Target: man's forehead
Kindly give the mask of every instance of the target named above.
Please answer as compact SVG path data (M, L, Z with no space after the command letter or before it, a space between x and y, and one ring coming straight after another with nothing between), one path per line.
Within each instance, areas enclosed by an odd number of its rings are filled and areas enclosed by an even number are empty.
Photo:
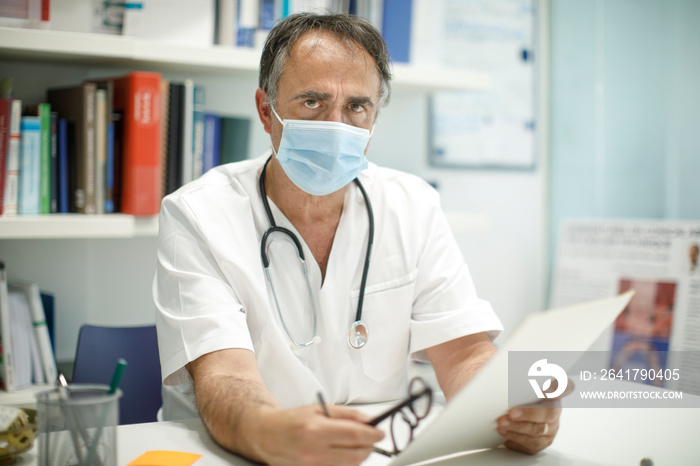
M293 43L290 49L290 54L301 53L310 53L319 47L335 49L343 49L347 51L358 52L363 52L367 53L365 49L359 44L350 38L342 38L327 31L319 30L312 30L304 33Z

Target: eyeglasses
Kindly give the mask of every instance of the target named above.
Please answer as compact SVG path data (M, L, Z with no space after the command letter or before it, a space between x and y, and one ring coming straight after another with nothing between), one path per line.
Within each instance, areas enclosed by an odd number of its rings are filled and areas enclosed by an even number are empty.
M386 419L390 419L390 428L393 450L385 450L375 446L374 451L383 455L391 457L397 455L409 445L413 438L413 434L420 421L426 418L430 411L432 403L432 390L422 378L416 377L409 382L409 398L369 421L369 425L376 426ZM318 396L323 412L330 417L326 406L321 394L319 392Z

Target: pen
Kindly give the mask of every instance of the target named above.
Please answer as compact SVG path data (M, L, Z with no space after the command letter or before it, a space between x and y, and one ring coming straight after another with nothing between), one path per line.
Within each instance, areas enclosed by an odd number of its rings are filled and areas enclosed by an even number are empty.
M92 443L88 445L87 460L86 464L91 465L96 459L97 451L102 433L106 423L110 408L110 404L105 404L102 408L102 414ZM119 358L113 375L107 395L113 395L119 386L127 362L124 358ZM117 410L118 408L118 400L117 402Z
M319 403L323 412L325 416L330 418L331 416L329 412L321 392L318 392L317 395Z

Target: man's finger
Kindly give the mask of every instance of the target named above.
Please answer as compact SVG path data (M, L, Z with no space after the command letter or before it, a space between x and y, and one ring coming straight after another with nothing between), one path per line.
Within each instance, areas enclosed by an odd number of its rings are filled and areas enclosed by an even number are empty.
M331 418L338 418L350 420L365 424L370 420L371 420L371 416L359 410L352 408L344 406L336 405L328 405L327 408Z
M512 432L517 433L531 437L538 437L543 436L554 437L558 429L558 421L540 423L536 422L513 422L506 419L499 419L498 426L497 428L499 433L505 437L507 432Z
M507 418L514 422L552 423L558 420L561 412L561 407L550 407L539 405L535 405L532 407L524 406L520 406L512 408L508 411Z

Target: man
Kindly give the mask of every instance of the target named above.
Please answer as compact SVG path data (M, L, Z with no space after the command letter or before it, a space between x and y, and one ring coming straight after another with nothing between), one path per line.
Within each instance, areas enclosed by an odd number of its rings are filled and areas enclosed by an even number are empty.
M441 211L437 194L420 178L367 164L365 155L380 107L388 102L390 93L388 55L380 34L365 21L343 15L329 16L302 14L285 19L270 32L261 60L260 85L255 97L260 120L271 137L272 155L219 167L167 197L162 203L157 273L154 288L164 385L180 384L181 408L194 405L213 438L222 446L247 458L271 464L360 464L384 434L365 424L367 417L344 404L384 401L406 397L408 357L430 360L446 397L450 399L495 351L490 339L502 329L489 304L477 298L467 269ZM559 409L517 408L498 419L498 428L511 448L533 453L550 444L558 428ZM316 402L319 392L332 404L326 416ZM164 413L171 418L174 406L165 395ZM306 274L299 258L304 255Z

